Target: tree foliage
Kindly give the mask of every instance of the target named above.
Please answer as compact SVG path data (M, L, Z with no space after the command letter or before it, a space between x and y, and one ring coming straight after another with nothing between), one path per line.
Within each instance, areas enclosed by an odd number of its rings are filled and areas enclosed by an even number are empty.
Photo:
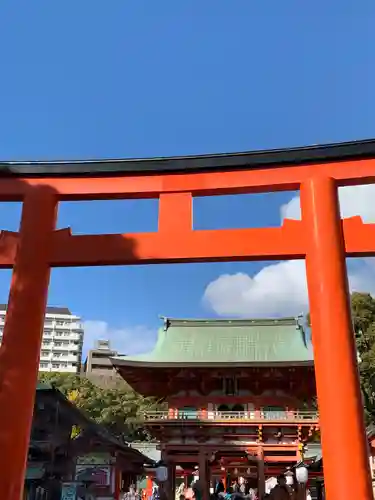
M359 369L361 386L364 402L366 418L368 423L375 421L375 300L370 294L354 292L351 296L352 317L359 360Z
M360 380L365 412L367 423L375 423L375 299L368 293L353 292L351 295L351 302L352 318L358 356ZM310 313L307 316L307 322L310 326Z
M128 384L122 380L117 379L110 384L97 385L86 377L73 374L53 373L41 373L39 375L39 381L53 386L60 390L63 394L89 417L98 423L103 424L116 435L128 441L137 440L150 440L151 436L147 432L142 425L143 416L145 411L164 409L164 404L153 398L147 398L140 395L130 388Z

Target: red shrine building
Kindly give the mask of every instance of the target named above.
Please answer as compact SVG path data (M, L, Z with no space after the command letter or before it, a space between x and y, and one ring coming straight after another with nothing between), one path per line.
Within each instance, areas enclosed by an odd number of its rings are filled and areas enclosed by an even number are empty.
M169 470L169 478L165 488L169 499L174 498L175 471L183 469L187 473L198 472L204 499L208 499L210 484L221 478L226 485L233 477L244 476L262 494L265 488L265 481L301 461L304 444L317 438L319 429L318 414L314 406L316 394L312 347L298 318L246 320L240 319L185 320L164 318L164 325L159 331L157 342L152 352L135 356L119 356L111 360L124 379L140 394L159 398L167 402L169 408L164 411L145 413L145 424L160 444L163 460Z

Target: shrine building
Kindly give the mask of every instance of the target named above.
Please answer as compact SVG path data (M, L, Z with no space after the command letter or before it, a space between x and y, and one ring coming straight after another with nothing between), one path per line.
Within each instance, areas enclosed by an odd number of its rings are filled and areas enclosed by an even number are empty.
M299 318L268 319L229 319L192 320L164 318L164 326L160 328L156 345L150 353L133 356L119 356L112 359L113 364L124 379L140 394L159 398L167 402L168 410L145 413L145 425L160 444L162 460L169 468L169 478L165 488L169 499L174 498L176 467L190 473L198 472L204 500L208 499L210 485L221 478L226 486L234 477L243 476L263 494L266 480L301 462L304 444L318 438L319 424L318 413L314 405L316 394L312 347Z

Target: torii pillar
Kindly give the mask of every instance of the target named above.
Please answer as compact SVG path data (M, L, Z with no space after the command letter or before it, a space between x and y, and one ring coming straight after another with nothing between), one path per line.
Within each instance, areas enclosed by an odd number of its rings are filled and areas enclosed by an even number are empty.
M27 454L32 422L36 383L38 372L40 352L50 273L49 254L57 212L57 198L52 190L46 187L34 187L26 194L23 204L18 246L13 271L7 312L3 335L3 341L0 352L0 410L1 414L0 439L0 469L2 476L0 498L5 500L20 500L22 496L27 460Z
M348 486L352 491L353 499L369 500L373 498L369 469L369 461L366 453L365 432L363 417L363 408L357 366L356 351L351 316L345 254L345 245L339 207L338 192L334 178L319 176L305 181L301 187L301 200L302 218L307 241L306 268L311 314L315 369L320 421L326 494L328 499L348 498ZM338 469L348 471L352 479L349 487L347 482L337 479L342 477Z

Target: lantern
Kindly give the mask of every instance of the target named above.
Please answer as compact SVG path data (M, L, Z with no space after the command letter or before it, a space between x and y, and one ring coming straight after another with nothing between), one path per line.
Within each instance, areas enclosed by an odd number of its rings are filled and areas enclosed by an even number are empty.
M156 468L156 478L158 482L163 482L167 481L168 477L168 471L167 467L163 466L160 466Z
M289 470L288 469L284 475L286 480L286 484L290 486L292 486L294 482L294 477L293 472L292 472Z
M303 464L300 465L300 466L296 468L296 478L298 483L301 484L306 485L306 484L308 481L308 471L307 467Z

